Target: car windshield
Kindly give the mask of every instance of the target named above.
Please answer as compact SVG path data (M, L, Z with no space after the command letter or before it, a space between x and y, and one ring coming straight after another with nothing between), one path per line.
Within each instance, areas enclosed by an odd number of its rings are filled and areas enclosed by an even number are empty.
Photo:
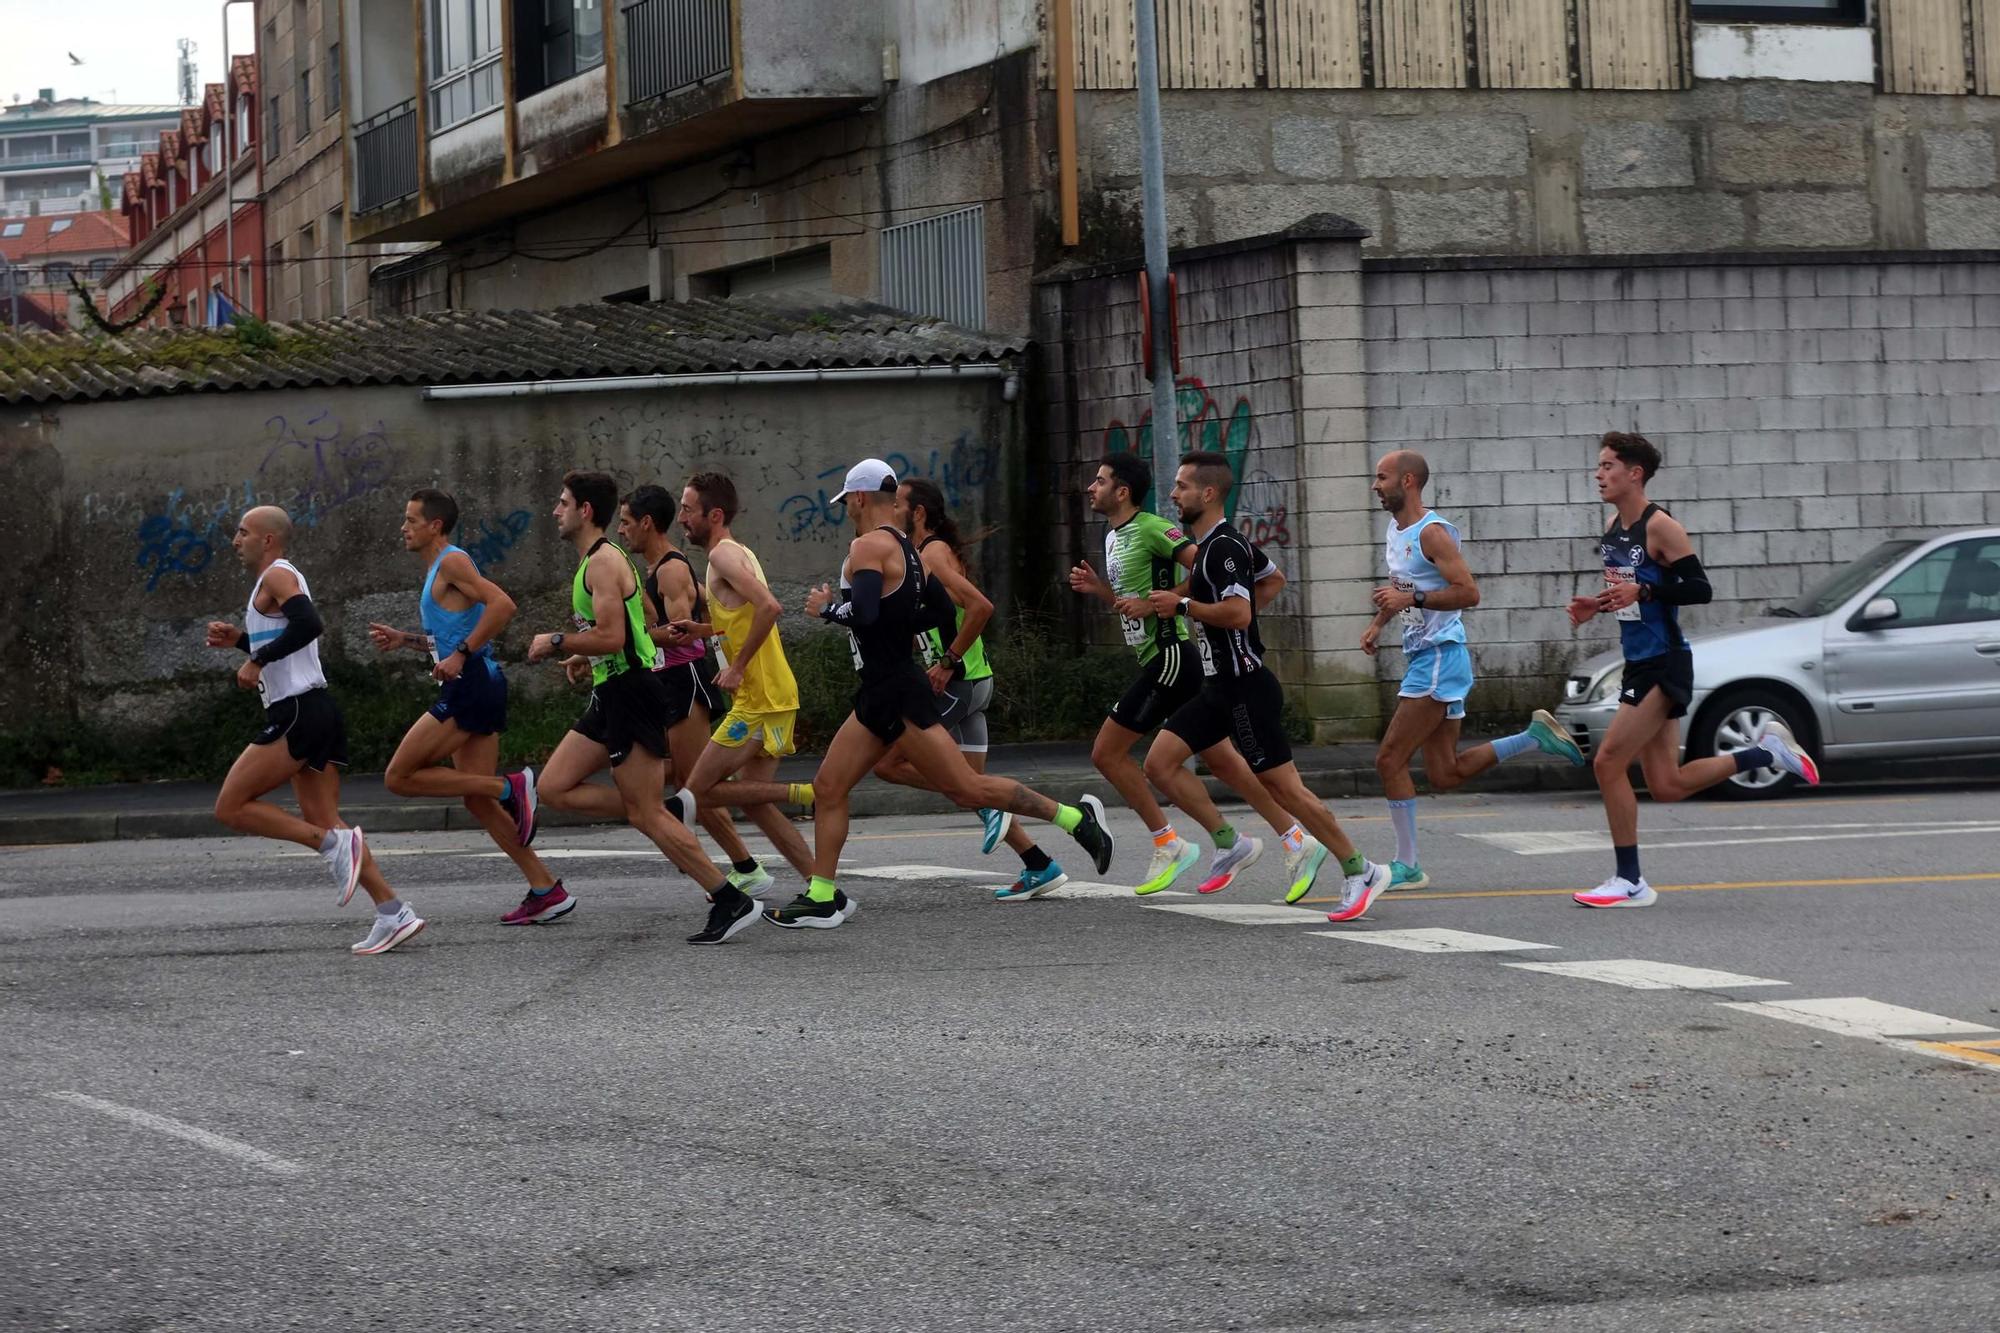
M1919 543L1914 540L1900 539L1882 542L1855 561L1837 570L1794 602L1772 608L1771 614L1786 617L1817 617L1829 614Z

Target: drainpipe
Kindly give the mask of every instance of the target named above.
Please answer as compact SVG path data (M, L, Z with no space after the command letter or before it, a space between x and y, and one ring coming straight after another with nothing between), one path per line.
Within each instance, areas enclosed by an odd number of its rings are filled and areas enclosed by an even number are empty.
M985 362L956 365L861 367L620 376L596 378L427 386L420 393L425 401L510 398L682 388L743 387L783 384L858 382L902 382L928 379L1003 380L1003 393L1014 390L1018 382L1014 370L1000 363Z
M1073 26L1073 0L1053 0L1052 12L1057 122L1059 204L1062 246L1073 247L1080 243L1076 113L1075 50Z

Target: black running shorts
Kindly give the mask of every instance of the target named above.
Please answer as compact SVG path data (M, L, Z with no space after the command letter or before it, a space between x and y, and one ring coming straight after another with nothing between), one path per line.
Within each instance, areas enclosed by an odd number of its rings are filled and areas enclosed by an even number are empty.
M1191 644L1177 642L1162 647L1152 660L1142 666L1139 675L1110 711L1110 721L1138 734L1150 733L1200 692L1202 680L1199 662Z
M1290 762L1293 756L1283 728L1283 694L1278 681L1266 667L1237 679L1209 678L1194 699L1180 707L1164 724L1163 730L1176 734L1197 754L1225 741L1231 741L1254 772L1261 773Z
M592 689L588 707L571 729L608 750L612 767L618 766L629 756L635 744L654 756L664 758L667 752L666 739L667 695L655 672L629 669L611 677Z
M316 688L267 706L265 726L253 737L253 745L270 745L283 738L291 756L316 772L325 770L329 764L344 766L348 764L347 739L343 715L325 688Z
M1684 649L1650 658L1626 662L1618 699L1621 704L1638 705L1650 691L1659 689L1668 701L1667 718L1678 719L1685 715L1692 698L1694 679L1692 650Z
M507 682L499 666L481 657L474 657L457 679L443 683L438 698L429 711L437 720L454 722L462 732L476 737L504 732L507 725Z
M876 680L864 679L855 697L854 716L879 739L892 745L909 725L922 729L941 724L938 700L925 673L913 661Z
M663 686L666 708L666 724L670 729L689 717L695 707L701 707L711 719L725 710L721 707L722 695L713 685L713 677L700 671L700 662L690 661L663 668L655 673Z

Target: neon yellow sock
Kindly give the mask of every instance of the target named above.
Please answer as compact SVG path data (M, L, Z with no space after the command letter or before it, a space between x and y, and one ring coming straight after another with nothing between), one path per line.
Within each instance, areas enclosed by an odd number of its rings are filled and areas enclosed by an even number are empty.
M815 803L815 792L811 783L794 783L788 785L788 793L789 799L793 804L809 808Z
M812 901L821 903L834 901L837 886L834 881L815 875L809 881L807 895Z
M1226 850L1233 847L1236 843L1238 835L1231 825L1226 823L1212 833L1212 839L1215 847L1220 850Z
M1066 833L1074 832L1083 820L1083 811L1077 807L1058 804L1053 821L1058 828Z
M1348 875L1360 874L1365 867L1366 863L1365 859L1357 849L1351 856L1341 859L1342 872Z

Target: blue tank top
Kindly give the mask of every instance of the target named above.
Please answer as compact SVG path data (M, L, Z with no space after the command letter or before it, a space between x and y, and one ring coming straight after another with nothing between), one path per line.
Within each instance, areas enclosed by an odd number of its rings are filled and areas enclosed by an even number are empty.
M1394 587L1433 593L1448 586L1447 580L1422 550L1422 533L1430 524L1440 525L1455 543L1460 539L1456 527L1432 511L1427 511L1415 524L1404 530L1391 519L1385 543L1385 559ZM1399 613L1405 654L1412 655L1442 643L1467 641L1459 610L1435 610L1411 606Z
M1641 661L1684 650L1687 645L1678 624L1678 608L1655 600L1637 602L1614 613L1619 623L1623 656L1627 662ZM1646 544L1646 526L1653 513L1664 512L1651 503L1629 527L1614 522L1603 537L1601 547L1606 584L1635 583L1656 589L1665 581L1666 571L1651 555Z
M462 548L448 546L431 565L426 575L419 599L420 618L434 663L452 653L460 643L469 637L484 611L484 603L475 603L462 611L449 611L439 605L432 595L435 580L444 558L455 552L462 553ZM480 671L491 672L496 669L487 645L470 654L464 672Z

